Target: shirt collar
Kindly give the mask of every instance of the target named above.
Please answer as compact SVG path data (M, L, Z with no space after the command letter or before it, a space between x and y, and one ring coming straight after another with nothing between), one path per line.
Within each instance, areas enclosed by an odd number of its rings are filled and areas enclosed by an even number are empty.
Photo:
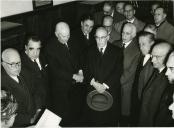
M127 20L127 22L132 23L134 22L135 18L131 19L133 20Z
M123 46L126 48L132 41L131 39L130 41L125 43L125 42L122 43L126 45Z
M107 46L106 44L104 47L99 48L99 52L101 48L103 48L102 52L104 53Z
M165 66L163 66L163 67L159 69L159 73L161 73L165 68Z

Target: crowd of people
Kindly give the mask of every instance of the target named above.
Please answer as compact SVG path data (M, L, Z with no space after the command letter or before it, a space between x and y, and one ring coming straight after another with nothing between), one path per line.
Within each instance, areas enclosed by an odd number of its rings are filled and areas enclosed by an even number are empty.
M126 127L135 126L174 126L174 35L174 27L167 20L167 13L165 8L157 2L152 4L151 16L153 20L151 24L139 20L135 15L136 9L130 2L118 2L114 6L112 2L105 2L102 11L94 14L86 14L82 15L79 28L72 30L66 22L60 21L56 24L54 36L48 40L46 45L42 48L42 41L35 35L29 36L26 40L24 51L19 53L15 48L8 48L2 51L1 62L1 116L1 126L7 128L12 126L17 127L24 127L31 128L35 125L45 109L46 108L62 118L59 126L74 127L118 127L122 126Z

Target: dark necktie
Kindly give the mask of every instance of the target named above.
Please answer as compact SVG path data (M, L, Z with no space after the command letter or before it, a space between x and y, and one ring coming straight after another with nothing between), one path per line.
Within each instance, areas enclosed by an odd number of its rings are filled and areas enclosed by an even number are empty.
M34 61L34 64L37 68L38 69L40 70L38 63L36 62L36 58Z
M121 44L123 49L125 49L125 43L123 43Z
M103 56L103 48L100 48L100 55Z

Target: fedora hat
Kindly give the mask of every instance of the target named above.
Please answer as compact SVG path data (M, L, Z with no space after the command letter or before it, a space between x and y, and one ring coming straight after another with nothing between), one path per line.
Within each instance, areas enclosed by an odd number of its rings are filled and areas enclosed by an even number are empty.
M90 108L96 111L105 111L109 109L112 105L113 103L113 98L111 94L107 91L105 91L102 93L97 92L97 90L94 90L90 92L87 96L87 103Z

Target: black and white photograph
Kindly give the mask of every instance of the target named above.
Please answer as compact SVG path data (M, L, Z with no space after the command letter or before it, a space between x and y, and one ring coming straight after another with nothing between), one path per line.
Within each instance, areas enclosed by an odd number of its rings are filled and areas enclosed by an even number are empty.
M93 127L174 127L174 0L0 0L1 7L0 11L1 25L1 107L1 128L34 128Z

